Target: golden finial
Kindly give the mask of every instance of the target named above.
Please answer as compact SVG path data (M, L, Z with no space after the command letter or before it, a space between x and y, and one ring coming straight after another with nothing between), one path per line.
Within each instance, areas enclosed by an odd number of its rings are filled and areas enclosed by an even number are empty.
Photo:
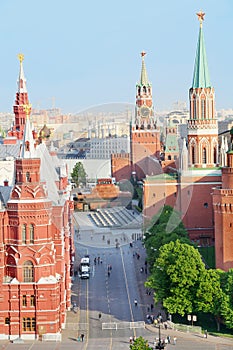
M146 54L146 52L144 51L141 52L141 57L144 57Z
M24 104L23 107L24 113L25 111L27 118L30 114L32 105L29 103L28 104Z
M24 59L24 54L20 53L17 55L20 62L21 64Z
M200 21L200 26L202 26L202 23L204 20L205 13L201 11L197 12L199 13L196 13L198 17L199 23Z

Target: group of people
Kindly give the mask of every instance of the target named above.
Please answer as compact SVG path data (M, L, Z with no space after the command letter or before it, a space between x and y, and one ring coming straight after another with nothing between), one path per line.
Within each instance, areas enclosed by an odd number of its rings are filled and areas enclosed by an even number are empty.
M147 322L150 324L154 324L155 326L159 324L162 324L166 330L167 328L167 322L163 322L163 319L161 313L157 313L159 314L157 316L148 314L146 316ZM148 305L148 312L149 310L153 311L154 306L152 303L150 307Z
M95 266L98 262L99 265L101 263L102 265L102 259L100 257L99 255L97 258L95 256L94 261Z
M155 343L154 341L154 345L155 349L157 347L158 349L159 344L161 347L162 345L164 349L165 348L167 344L171 344L171 338L169 335L165 338L161 338L163 339L156 338ZM176 345L177 339L175 336L173 339L173 344Z

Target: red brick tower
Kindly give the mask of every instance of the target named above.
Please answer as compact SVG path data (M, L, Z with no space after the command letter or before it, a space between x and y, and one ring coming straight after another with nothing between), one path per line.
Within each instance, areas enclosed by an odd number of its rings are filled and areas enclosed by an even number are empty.
M216 267L222 269L226 271L230 268L233 268L233 204L233 130L231 130L232 138L232 145L231 150L227 152L227 166L222 168L222 186L214 189L213 196L213 202L215 225L215 245Z
M196 14L200 22L200 26L196 57L194 69L193 82L189 92L190 104L190 118L188 122L188 140L189 166L192 167L202 168L204 167L208 168L216 166L218 162L218 129L217 120L215 116L215 92L210 82L203 34L202 27L202 23L205 15L202 11Z
M8 133L8 136L4 141L5 144L14 143L18 142L16 141L18 140L22 140L23 138L23 134L26 122L26 113L24 109L24 105L29 105L28 93L27 91L26 84L26 80L24 74L23 65L24 55L19 53L18 57L20 62L20 66L18 82L18 89L16 93L16 97L15 104L13 108L15 116L15 119L14 124Z
M53 161L44 143L39 144L35 142L29 118L31 108L30 104L23 104L27 101L26 95L22 95L23 116L18 125L20 131L24 122L23 138L19 156L15 161L15 184L12 190L7 184L0 201L0 285L1 289L0 308L0 339L14 339L19 337L23 339L34 339L41 336L56 340L61 338L61 329L65 326L66 311L71 306L71 277L73 268L72 261L74 253L72 216L73 204L69 197L67 172L65 167ZM23 79L19 94L27 94L23 87Z
M29 118L27 118L25 127L24 136L20 157L16 160L15 165L16 176L15 181L15 185L12 191L10 199L7 204L8 226L4 236L5 249L4 260L5 269L1 281L2 299L3 303L0 304L0 310L3 321L0 327L0 334L8 334L11 339L17 336L24 338L36 337L41 333L60 333L62 320L58 316L58 311L60 307L62 295L61 290L61 277L56 275L55 247L51 228L52 204L46 196L43 185L40 181L40 159L36 157L34 141L30 126Z
M147 175L152 175L157 173L158 164L158 160L160 156L160 132L156 125L156 121L154 115L154 110L152 98L152 84L148 80L144 57L147 53L143 52L141 53L142 61L141 75L140 82L136 86L136 97L135 118L131 126L131 156L132 172L136 173L137 179L140 180Z

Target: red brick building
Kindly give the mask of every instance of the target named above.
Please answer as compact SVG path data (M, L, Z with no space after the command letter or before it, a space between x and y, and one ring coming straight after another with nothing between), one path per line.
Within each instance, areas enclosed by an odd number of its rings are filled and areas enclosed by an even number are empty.
M60 339L61 331L64 326L66 318L66 310L70 308L71 298L71 278L73 267L73 258L74 252L72 215L74 202L70 201L68 187L68 180L63 167L56 165L60 170L56 172L52 159L43 143L37 144L31 127L29 118L31 108L29 104L23 72L22 62L23 58L20 54L20 68L19 89L16 95L17 105L15 112L15 125L8 135L14 135L17 141L22 140L19 157L15 161L15 184L12 189L6 184L0 190L1 207L0 212L0 284L1 288L0 307L0 339L14 339L19 337L23 339L34 339L40 336Z

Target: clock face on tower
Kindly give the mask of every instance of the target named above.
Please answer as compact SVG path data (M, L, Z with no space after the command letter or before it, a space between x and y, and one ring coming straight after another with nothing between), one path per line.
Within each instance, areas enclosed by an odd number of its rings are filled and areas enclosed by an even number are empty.
M141 106L140 113L141 111L141 116L144 117L145 117L149 116L150 112L150 109L148 107L144 106L142 108Z

